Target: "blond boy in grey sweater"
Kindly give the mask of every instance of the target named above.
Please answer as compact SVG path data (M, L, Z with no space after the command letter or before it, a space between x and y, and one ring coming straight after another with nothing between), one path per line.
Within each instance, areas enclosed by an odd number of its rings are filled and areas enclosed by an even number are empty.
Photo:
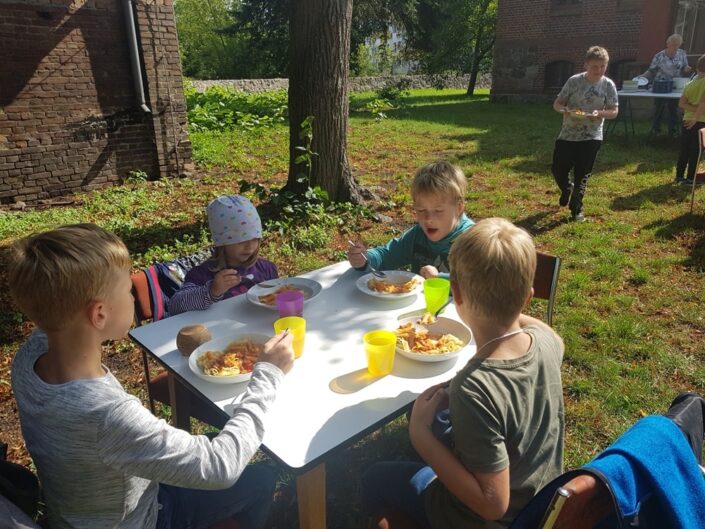
M229 517L235 517L245 529L259 529L266 523L275 481L270 470L262 465L247 465L263 440L263 417L274 400L278 385L294 363L290 335L277 335L268 342L254 370L244 397L227 424L213 440L175 429L146 410L138 399L128 394L101 361L101 343L124 337L133 320L129 254L121 239L92 224L65 226L21 240L12 247L9 277L10 290L19 307L38 327L18 352L12 366L12 385L17 402L23 435L42 484L51 528L204 528Z

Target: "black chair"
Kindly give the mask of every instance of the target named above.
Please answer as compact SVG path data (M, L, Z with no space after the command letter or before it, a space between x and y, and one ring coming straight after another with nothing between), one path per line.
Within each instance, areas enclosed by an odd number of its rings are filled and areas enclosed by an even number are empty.
M545 321L549 326L552 326L552 320L561 261L560 257L541 252L537 252L537 259L535 276L533 285L535 298L547 300L547 305Z
M641 494L637 513L627 516L622 512L615 492L619 487L611 483L611 479L621 477L589 464L585 467L566 472L541 489L512 522L510 529L625 529L629 527L639 527L645 529L659 529L670 526L664 500L654 491L647 488L655 485L642 482L643 489L635 489L635 494ZM702 477L701 470L698 466L702 459L703 427L705 412L705 399L694 393L682 393L674 400L665 415L678 426L687 443L674 437L671 445L664 444L660 447L683 447L673 449L673 454L682 454L684 466L673 466L673 477L686 467L693 475ZM639 444L642 454L628 453L629 444L622 444L616 453L625 455L624 461L630 461L629 472L644 475L639 462L647 459L660 460L666 466L670 460L663 455L651 457L649 443ZM626 432L620 439L642 437L657 430L642 427L637 433ZM703 486L699 484L698 500L693 495L693 502L701 501L703 494ZM692 450L695 459L688 453ZM692 462L692 467L687 465L688 461ZM695 483L701 479L696 477Z

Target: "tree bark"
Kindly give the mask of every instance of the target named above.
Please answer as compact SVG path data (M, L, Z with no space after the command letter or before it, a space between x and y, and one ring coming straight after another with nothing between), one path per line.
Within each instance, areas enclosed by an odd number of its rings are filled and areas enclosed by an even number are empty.
M293 0L291 5L290 22L290 67L288 96L290 133L290 155L289 172L286 189L300 193L307 187L307 183L297 181L309 173L304 163L297 164L295 160L302 152L295 147L306 144L299 137L301 123L309 116L313 116L313 138L311 148L318 155L313 157L310 183L311 187L318 185L335 201L360 201L360 195L351 173L347 157L347 133L349 102L348 97L349 54L351 30L352 0Z

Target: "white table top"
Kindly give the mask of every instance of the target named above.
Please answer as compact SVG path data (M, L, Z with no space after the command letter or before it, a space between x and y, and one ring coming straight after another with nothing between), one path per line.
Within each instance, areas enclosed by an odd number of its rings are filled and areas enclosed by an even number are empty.
M385 377L371 378L367 373L362 337L366 331L382 328L392 330L398 326L398 318L413 312L420 313L425 305L422 292L407 299L389 300L372 297L356 289L355 282L362 274L350 268L346 261L301 275L320 282L324 290L305 305L304 314L307 324L304 352L283 382L275 403L267 416L263 448L293 469L311 468L336 447L347 446L395 417L427 387L450 379L476 351L474 341L455 359L435 363L417 362L396 354L393 372ZM222 409L228 408L233 398L244 391L246 383L228 385L212 383L199 378L189 370L187 359L176 350L175 337L182 326L201 322L208 327L214 338L239 329L254 333L273 334L272 324L277 317L277 311L255 306L242 295L216 303L209 310L189 312L133 329L129 335L196 390ZM451 304L443 315L457 319L455 307Z
M650 90L645 90L627 91L619 90L617 93L619 97L646 98L656 98L675 99L679 99L682 94L681 90L675 91L677 90L667 93L655 93Z

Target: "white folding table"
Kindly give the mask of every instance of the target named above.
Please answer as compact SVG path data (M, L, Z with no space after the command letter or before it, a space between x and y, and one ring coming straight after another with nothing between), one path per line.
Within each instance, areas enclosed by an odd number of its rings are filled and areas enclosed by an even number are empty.
M606 133L609 133L614 130L619 122L624 123L625 137L628 135L628 129L631 128L631 134L635 137L635 133L631 103L631 99L680 99L683 91L674 91L666 93L655 93L650 90L631 90L627 91L621 90L617 92L619 100L619 112L618 117L607 124Z
M306 303L304 310L307 326L304 351L282 384L275 403L267 416L262 450L296 473L300 529L325 529L325 461L339 450L347 447L406 411L420 393L430 386L450 379L475 352L474 340L457 358L435 363L419 362L396 355L393 373L375 379L368 375L362 337L365 332L375 329L395 329L401 316L422 313L425 303L421 292L407 299L380 299L364 293L354 285L361 274L351 268L346 261L301 275L320 282L323 288L320 294ZM276 311L254 305L242 295L216 303L209 310L188 312L133 329L130 336L191 390L203 396L225 414L234 398L244 391L246 383L227 385L215 384L199 378L189 369L187 359L176 350L175 338L180 328L190 324L205 324L214 337L245 331L255 333L273 334L272 324L277 317ZM457 319L457 314L452 303L443 315Z

